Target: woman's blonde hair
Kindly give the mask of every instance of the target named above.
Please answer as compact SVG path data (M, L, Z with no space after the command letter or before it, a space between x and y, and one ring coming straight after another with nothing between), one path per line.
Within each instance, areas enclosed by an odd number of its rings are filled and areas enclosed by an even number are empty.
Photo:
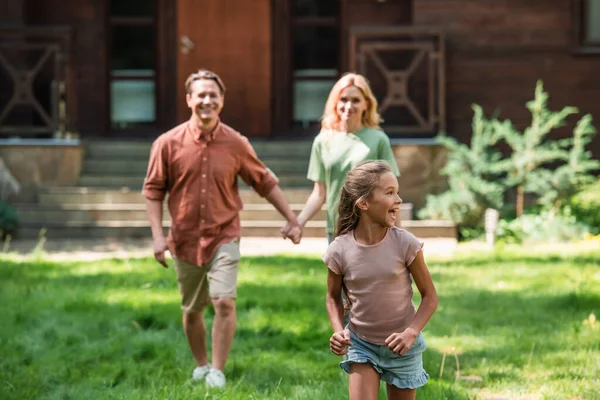
M357 87L364 96L367 103L367 107L362 116L362 124L367 127L378 128L382 120L381 116L377 113L378 103L374 96L367 79L362 75L354 73L346 73L336 82L331 90L326 103L323 117L322 118L322 128L326 130L339 130L340 119L336 109L341 93L345 88L353 86Z
M356 228L360 219L360 213L357 203L361 200L367 199L371 194L378 183L381 176L387 172L392 172L391 166L384 161L365 161L358 165L348 173L342 189L338 209L338 219L335 236L340 236Z

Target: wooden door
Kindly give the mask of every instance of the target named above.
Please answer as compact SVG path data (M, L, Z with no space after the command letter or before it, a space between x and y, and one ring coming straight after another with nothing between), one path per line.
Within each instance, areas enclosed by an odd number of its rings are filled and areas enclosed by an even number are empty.
M271 0L254 0L250 1L230 0L178 0L178 19L177 36L178 40L177 95L178 102L177 113L178 122L182 122L189 118L190 111L185 102L185 81L190 74L202 68L206 68L220 75L227 89L224 108L221 115L222 121L248 137L265 136L270 135L271 106Z

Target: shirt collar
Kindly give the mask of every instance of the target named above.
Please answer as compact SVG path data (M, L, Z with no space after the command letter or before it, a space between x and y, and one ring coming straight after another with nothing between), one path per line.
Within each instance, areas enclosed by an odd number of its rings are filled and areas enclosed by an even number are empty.
M220 118L217 122L214 129L210 133L203 135L196 123L191 119L187 122L194 139L197 141L203 141L210 142L214 140L219 132L221 128L221 123Z

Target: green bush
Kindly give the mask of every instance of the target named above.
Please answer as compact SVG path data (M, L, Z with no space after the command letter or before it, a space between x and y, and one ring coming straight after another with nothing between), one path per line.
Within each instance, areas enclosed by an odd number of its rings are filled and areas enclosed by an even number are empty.
M0 238L3 238L7 235L12 235L16 232L19 222L18 214L14 206L7 202L0 199Z
M591 231L589 226L577 220L575 216L571 215L567 212L551 217L548 211L544 211L537 215L532 215L526 214L516 219L509 221L500 219L496 233L498 242L506 244L516 244L542 242L564 242L582 239L586 233Z
M418 217L422 219L453 220L459 229L468 228L475 228L480 225L486 208L499 208L503 206L503 188L500 177L503 171L498 168L498 162L501 158L501 153L493 148L499 138L493 130L493 124L485 116L481 107L473 105L474 114L472 123L473 133L469 145L461 143L452 138L440 135L436 138L448 151L448 159L440 174L448 177L448 190L440 194L427 196L425 206L418 213Z
M425 205L416 215L422 219L452 220L456 223L461 241L476 238L481 230L485 209L490 208L498 209L502 218L507 218L507 196L514 197L514 212L509 213L522 218L502 222L502 234L505 240L519 242L527 238L554 240L575 239L584 230L597 234L600 230L600 184L595 188L578 195L581 187L595 181L593 172L600 169L600 164L586 148L596 134L591 115L585 115L577 123L571 137L563 139L552 138L550 134L554 129L566 126L569 115L579 113L575 107L565 107L559 111L551 111L547 105L549 97L541 81L536 85L535 98L526 104L532 117L530 126L520 131L508 120L500 121L496 116L486 117L480 107L474 104L473 131L470 143L464 144L443 135L438 136L438 140L448 151L448 161L440 173L447 177L448 189L442 193L427 196ZM526 199L535 200L536 208L525 211ZM509 154L505 155L499 151L508 146Z
M593 184L588 186L571 198L567 207L578 222L588 225L590 228L590 233L595 235L600 233L600 178Z

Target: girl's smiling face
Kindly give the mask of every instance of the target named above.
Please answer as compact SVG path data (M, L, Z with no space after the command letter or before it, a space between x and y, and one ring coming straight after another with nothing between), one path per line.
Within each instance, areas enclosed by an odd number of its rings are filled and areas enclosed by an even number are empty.
M402 200L399 196L398 191L398 181L396 176L391 172L386 172L380 176L379 181L365 202L362 208L362 212L368 216L370 220L382 226L389 227L394 226L396 219L399 218L399 210Z

